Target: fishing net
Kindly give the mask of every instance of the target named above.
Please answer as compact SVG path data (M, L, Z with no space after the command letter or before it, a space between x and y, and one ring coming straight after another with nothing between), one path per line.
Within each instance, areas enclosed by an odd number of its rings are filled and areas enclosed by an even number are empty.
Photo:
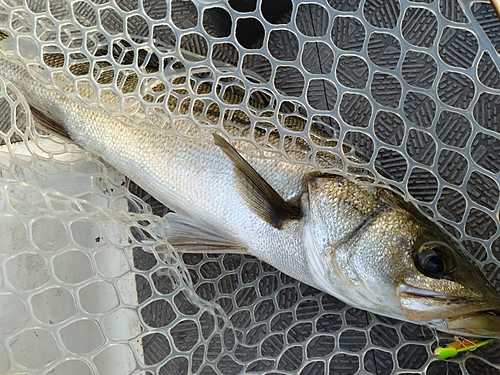
M323 171L332 171L329 161L341 159L345 175L351 165L364 167L365 178L391 186L461 241L496 286L500 287L499 197L500 143L498 116L500 105L500 22L488 2L368 0L293 1L285 0L201 1L5 0L0 1L0 31L8 36L0 44L2 53L23 63L35 78L96 111L103 111L131 126L150 126L185 137L205 138L216 128L231 139L246 141L246 152L313 165ZM437 340L429 330L355 309L296 281L254 258L237 255L178 255L162 238L164 207L100 159L76 147L34 129L26 102L14 86L2 79L0 87L2 160L0 231L0 373L95 374L240 374L500 374L500 351L497 342L445 363L431 356Z

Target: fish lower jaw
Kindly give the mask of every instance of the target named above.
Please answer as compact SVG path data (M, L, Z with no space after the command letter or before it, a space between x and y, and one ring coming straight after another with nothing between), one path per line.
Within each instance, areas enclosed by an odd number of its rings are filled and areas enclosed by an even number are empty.
M469 337L484 338L500 338L500 310L487 310L483 311L464 315L456 318L440 319L429 322L428 325L438 330L451 334Z
M500 309L497 305L480 298L467 297L427 290L404 285L400 287L399 298L407 319L408 320L416 323L425 324L439 330L447 333L469 337L487 337L500 338Z

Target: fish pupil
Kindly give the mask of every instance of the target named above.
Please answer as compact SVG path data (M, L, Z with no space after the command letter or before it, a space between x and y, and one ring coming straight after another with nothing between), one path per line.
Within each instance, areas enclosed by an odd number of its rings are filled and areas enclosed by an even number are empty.
M432 243L427 243L420 247L420 248L415 259L415 264L420 271L427 276L437 278L449 278L448 273L453 269L453 265L447 254L446 248Z
M425 261L425 268L429 273L434 274L442 274L445 270L445 265L443 259L438 256L429 256Z

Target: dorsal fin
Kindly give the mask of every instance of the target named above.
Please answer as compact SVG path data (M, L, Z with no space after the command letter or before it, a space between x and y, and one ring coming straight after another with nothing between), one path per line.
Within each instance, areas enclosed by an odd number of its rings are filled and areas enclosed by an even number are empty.
M242 197L253 212L261 218L273 226L279 229L285 220L290 219L296 219L301 217L300 210L285 201L260 175L223 137L216 133L213 133L215 143L230 159L242 178L243 188L241 192Z
M51 115L48 111L41 108L28 100L28 102L34 120L37 126L51 134L53 134L68 140L72 141L67 131L61 123Z

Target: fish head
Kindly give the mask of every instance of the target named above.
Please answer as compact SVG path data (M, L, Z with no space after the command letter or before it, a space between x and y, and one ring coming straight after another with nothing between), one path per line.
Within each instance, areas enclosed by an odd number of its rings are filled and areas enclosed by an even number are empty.
M312 279L319 288L342 299L351 305L383 315L420 324L426 324L440 330L467 336L500 337L500 295L458 242L449 237L442 229L419 212L414 206L386 188L360 185L340 176L310 177L307 183L307 194L303 196L304 222L304 236Z
M459 335L483 337L500 337L500 296L473 259L469 258L461 245L448 238L436 227L422 225L422 232L413 245L413 258L415 266L400 283L398 293L401 305L407 319L416 322L426 323L440 330Z

